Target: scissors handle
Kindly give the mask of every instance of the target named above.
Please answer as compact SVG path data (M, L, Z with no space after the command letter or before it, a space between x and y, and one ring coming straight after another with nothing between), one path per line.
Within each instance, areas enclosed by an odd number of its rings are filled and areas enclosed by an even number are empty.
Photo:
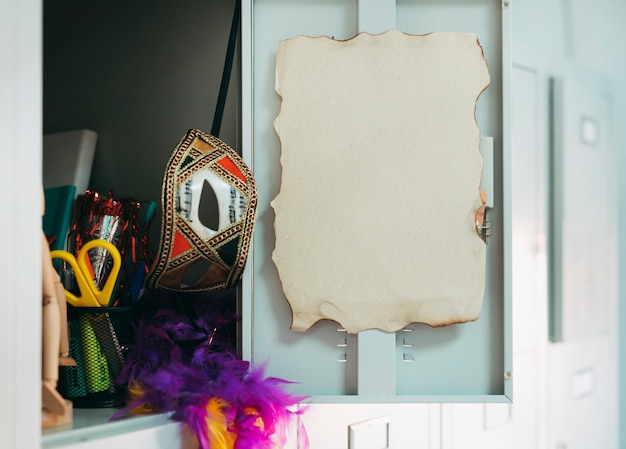
M78 307L98 307L107 306L113 293L121 266L121 257L119 251L116 246L104 240L98 239L93 239L83 245L77 256L75 257L67 251L57 250L51 252L51 258L58 258L67 262L73 269L78 287L80 292L80 296L76 296L71 292L65 290L66 300L72 305ZM96 287L92 276L91 263L87 252L94 248L102 248L110 254L113 260L113 265L105 283L101 290Z
M100 290L92 283L93 292L97 302L103 307L108 306L113 294L117 281L120 270L122 265L120 252L115 245L107 241L99 239L93 239L83 245L79 253L78 265L84 264L83 270L89 270L91 263L88 255L88 251L93 248L102 248L109 253L112 258L113 262L109 273L106 282ZM85 275L88 272L84 271Z
M76 307L100 307L93 293L93 281L87 279L79 266L75 257L69 252L62 250L55 250L50 253L52 259L61 259L68 263L73 270L80 295L78 296L66 289L65 292L66 301Z

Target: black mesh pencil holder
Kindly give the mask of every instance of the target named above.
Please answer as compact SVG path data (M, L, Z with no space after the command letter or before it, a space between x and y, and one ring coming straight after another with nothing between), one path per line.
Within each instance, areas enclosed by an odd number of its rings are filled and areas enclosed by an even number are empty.
M72 401L75 408L89 408L116 407L125 404L126 390L114 382L121 373L126 351L125 345L128 340L129 328L127 318L131 309L124 307L104 307L100 308L68 306L69 350L69 356L76 361L76 366L60 366L58 389L62 396Z

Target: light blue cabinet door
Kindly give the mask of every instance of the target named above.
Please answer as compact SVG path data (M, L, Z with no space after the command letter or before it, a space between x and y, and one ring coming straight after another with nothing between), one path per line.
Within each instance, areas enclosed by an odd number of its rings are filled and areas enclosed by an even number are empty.
M508 401L511 396L511 326L510 279L509 140L510 27L511 9L498 1L484 0L475 2L422 0L371 1L311 0L278 1L272 0L248 0L243 2L242 17L242 145L244 157L252 167L259 191L258 219L254 239L254 248L242 286L242 355L256 364L267 363L268 374L296 382L291 389L296 393L315 396L317 401L340 402L348 401L399 402L428 401ZM301 35L349 39L366 27L377 33L392 27L394 20L396 29L411 34L424 34L435 31L461 31L477 33L489 65L492 82L477 104L476 115L483 136L494 137L494 207L490 212L492 232L487 248L487 285L481 317L476 322L437 328L415 323L394 335L372 330L357 336L348 334L333 321L320 321L305 333L290 332L291 312L271 257L274 246L274 212L269 203L280 191L280 143L272 124L280 109L280 99L275 90L276 49L279 41Z

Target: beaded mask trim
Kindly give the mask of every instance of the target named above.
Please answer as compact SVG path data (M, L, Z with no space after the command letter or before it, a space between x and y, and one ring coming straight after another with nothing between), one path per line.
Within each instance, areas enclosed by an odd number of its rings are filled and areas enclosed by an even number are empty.
M221 140L193 128L185 134L173 151L165 170L162 192L162 224L158 254L146 280L146 287L161 288L174 291L207 291L233 287L242 275L250 246L255 219L257 200L257 191L252 173L237 153ZM209 224L199 214L200 202L210 192L216 206Z

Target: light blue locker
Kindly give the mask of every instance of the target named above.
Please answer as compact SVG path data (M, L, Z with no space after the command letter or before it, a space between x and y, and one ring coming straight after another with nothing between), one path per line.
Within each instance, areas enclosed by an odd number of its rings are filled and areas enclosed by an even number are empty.
M299 394L314 396L317 402L506 402L511 400L512 382L510 277L509 136L510 23L512 6L507 2L484 0L474 2L422 0L373 1L307 0L289 1L249 0L242 3L242 153L254 172L260 198L253 250L242 285L242 356L257 365L266 362L268 374L295 382L291 390ZM488 240L486 289L481 316L476 322L437 328L421 324L413 324L394 334L375 330L354 335L346 333L335 321L321 321L304 333L290 332L291 310L282 290L271 256L274 247L273 212L269 204L280 188L280 145L272 123L279 111L280 99L274 89L274 73L277 43L281 40L299 36L331 36L337 39L349 39L361 31L377 33L392 28L412 34L424 34L436 31L459 31L476 33L484 50L491 77L491 85L478 101L476 115L482 136L493 137L495 202L490 214L493 235Z

